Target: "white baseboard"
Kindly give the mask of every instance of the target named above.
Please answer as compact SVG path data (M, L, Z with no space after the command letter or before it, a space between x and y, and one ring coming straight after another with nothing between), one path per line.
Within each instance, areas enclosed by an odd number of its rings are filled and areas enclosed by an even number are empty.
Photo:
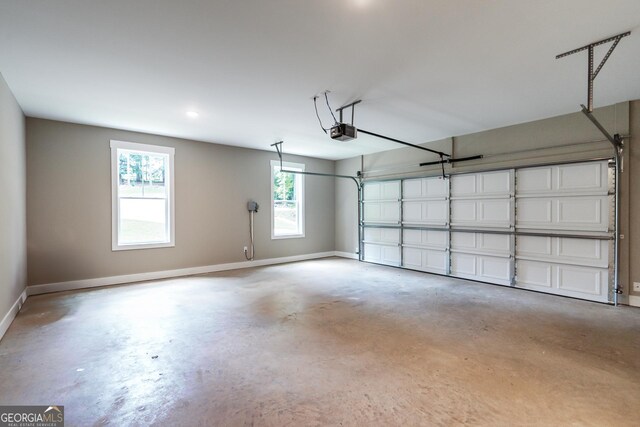
M13 305L3 318L0 324L0 341L20 310L23 304L27 297L27 293L26 288L21 294Z
M640 296L630 295L629 294L628 299L629 305L635 307L640 307Z
M105 277L35 285L27 286L27 296L36 295L48 293L114 285L137 282L203 274L215 272L271 265L336 256L336 251L324 252L276 258L247 261L179 269Z
M346 258L358 260L358 254L354 253L344 252L341 251L338 251L334 252L335 257L336 256Z

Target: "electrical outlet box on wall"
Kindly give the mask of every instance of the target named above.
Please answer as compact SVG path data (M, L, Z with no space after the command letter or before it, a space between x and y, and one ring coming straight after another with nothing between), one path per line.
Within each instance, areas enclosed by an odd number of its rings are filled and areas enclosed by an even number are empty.
M640 282L634 282L633 285L633 292L637 292L640 293Z

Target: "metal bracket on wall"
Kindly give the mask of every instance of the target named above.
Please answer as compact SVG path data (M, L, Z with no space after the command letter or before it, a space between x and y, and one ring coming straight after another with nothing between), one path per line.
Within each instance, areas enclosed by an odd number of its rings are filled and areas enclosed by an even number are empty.
M576 49L571 50L556 56L556 60L586 50L588 51L588 84L587 105L586 109L590 114L593 110L593 84L595 79L614 50L622 38L630 35L630 31L608 38L598 41ZM593 70L594 66L594 47L610 42L614 42L613 43L598 66L595 71Z
M435 165L441 164L442 168L442 178L446 178L445 172L444 165L449 164L453 165L454 163L459 162L475 160L481 159L485 156L481 155L472 156L460 158L449 158L445 159L441 156L441 160L437 161L424 162L419 164L420 167Z
M615 186L614 251L614 305L618 306L618 295L623 293L621 284L619 282L619 260L620 254L619 249L620 231L619 224L620 220L619 205L620 190L619 177L622 170L623 149L624 145L622 137L618 134L612 136L596 118L593 114L593 89L594 81L611 54L622 38L630 35L630 30L612 37L598 41L582 47L557 55L556 60L585 50L588 50L588 81L587 106L581 105L582 111L585 115L599 130L613 146L615 155ZM611 42L613 43L594 72L594 47Z

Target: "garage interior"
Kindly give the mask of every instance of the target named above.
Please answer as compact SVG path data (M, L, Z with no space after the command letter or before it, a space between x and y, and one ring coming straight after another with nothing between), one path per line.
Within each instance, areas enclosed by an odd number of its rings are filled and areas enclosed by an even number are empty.
M640 5L637 1L495 2L489 4L427 1L392 4L384 0L233 2L27 2L0 0L0 192L5 198L0 208L0 407L35 405L63 407L65 425L637 425L640 413L640 219L640 147Z

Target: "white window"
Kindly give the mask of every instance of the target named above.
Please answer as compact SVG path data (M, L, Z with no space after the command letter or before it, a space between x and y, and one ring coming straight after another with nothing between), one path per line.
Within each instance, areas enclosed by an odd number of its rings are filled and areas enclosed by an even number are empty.
M271 162L271 197L272 219L272 239L287 238L304 237L304 175L282 172L281 173L280 162L275 160ZM304 164L283 162L282 165L283 170L304 171Z
M112 197L112 250L143 249L175 246L174 213L174 148L111 140Z

